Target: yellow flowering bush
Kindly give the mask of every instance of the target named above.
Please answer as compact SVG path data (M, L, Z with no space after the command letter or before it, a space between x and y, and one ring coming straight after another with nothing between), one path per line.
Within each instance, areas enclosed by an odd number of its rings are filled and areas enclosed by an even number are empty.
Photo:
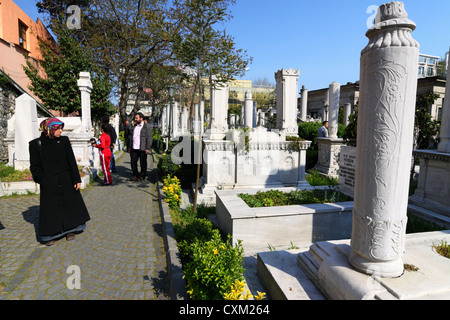
M187 292L192 300L222 300L232 285L237 280L243 280L243 248L240 242L235 246L231 245L230 236L226 242L222 240L218 230L213 230L211 240L207 242L197 239L189 244L185 243L181 248L180 252L190 257L183 265L184 276L187 286Z
M253 298L256 300L262 300L265 298L266 294L258 291L258 295L254 296L250 294L249 290L244 290L245 285L245 281L236 280L231 287L231 291L227 293L225 293L224 298L226 300L249 300Z
M172 175L167 175L167 177L163 179L164 184L163 185L163 191L165 192L166 196L167 197L163 200L169 205L170 208L175 209L180 207L181 203L181 195L182 191L180 181L176 176L172 177L170 176Z

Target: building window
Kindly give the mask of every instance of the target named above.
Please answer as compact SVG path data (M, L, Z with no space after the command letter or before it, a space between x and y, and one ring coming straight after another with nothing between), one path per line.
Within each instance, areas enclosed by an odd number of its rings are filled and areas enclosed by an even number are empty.
M433 76L434 74L434 69L432 68L428 68L427 73L428 76Z
M419 69L418 75L421 76L425 75L424 74L424 67L420 66Z
M19 45L24 48L27 49L27 31L28 27L20 21L19 22Z

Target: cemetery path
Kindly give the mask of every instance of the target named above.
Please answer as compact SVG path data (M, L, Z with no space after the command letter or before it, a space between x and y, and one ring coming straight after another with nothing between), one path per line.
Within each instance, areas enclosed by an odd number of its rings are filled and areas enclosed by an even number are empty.
M95 180L88 189L81 191L91 217L84 232L80 234L72 241L58 240L54 246L48 247L38 241L37 227L39 216L39 196L35 195L4 198L0 199L0 300L87 300L110 299L168 300L169 296L167 287L168 279L162 227L156 187L156 165L149 156L149 180L134 182L128 180L131 175L129 154L123 154L116 162L117 172L112 174L113 186L102 186L99 178Z

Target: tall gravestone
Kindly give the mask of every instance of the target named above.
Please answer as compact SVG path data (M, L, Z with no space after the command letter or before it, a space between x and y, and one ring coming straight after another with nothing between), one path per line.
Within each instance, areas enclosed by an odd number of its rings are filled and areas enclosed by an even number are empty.
M361 59L360 92L360 104L358 120L355 191L351 245L352 249L349 258L350 264L359 271L368 274L376 274L382 277L397 277L403 274L404 268L402 260L406 230L409 178L413 140L415 107L417 87L417 69L419 54L419 44L412 37L411 33L416 27L414 22L410 20L402 2L392 2L380 6L375 25L365 34L369 39L369 44L362 52Z
M91 114L90 95L92 91L93 87L90 77L90 72L80 72L79 76L78 85L79 89L81 93L81 103L82 111L81 109L82 123L82 128L87 132L92 130Z
M252 94L250 90L245 93L244 112L244 127L247 128L253 128L253 105Z
M211 98L211 112L210 135L210 140L220 140L224 138L226 133L228 129L228 110L229 88L228 84L220 83L218 82L216 77L214 76L212 77Z
M308 90L304 87L306 86L302 86L301 93L301 120L305 122L306 120L307 122L307 112L308 94Z
M39 127L37 115L36 102L32 97L27 94L24 94L17 98L16 97L15 118L16 123L15 126L15 136L14 159L14 168L17 170L21 170L28 169L30 164L29 161L29 148L28 143L32 140L39 137L39 132L38 127Z
M298 134L297 114L298 102L298 81L301 70L289 69L281 69L275 73L277 102L277 124L276 128L286 136L297 136Z

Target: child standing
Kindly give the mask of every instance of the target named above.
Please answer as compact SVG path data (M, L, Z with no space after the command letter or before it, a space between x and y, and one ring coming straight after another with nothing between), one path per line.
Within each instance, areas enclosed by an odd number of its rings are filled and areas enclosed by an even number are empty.
M100 143L94 145L94 142L92 142L92 145L99 149L100 157L100 161L104 175L104 185L112 185L112 179L110 171L111 151L110 147L111 143L111 140L109 136L106 132L108 128L106 124L102 124L101 129Z

